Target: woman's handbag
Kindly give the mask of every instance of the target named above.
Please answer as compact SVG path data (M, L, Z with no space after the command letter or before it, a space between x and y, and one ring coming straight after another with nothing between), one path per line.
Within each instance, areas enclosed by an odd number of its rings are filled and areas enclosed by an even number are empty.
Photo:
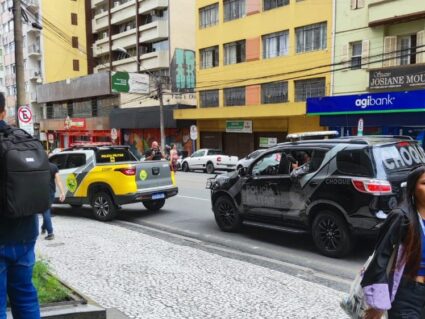
M365 300L364 295L363 289L361 284L364 274L366 270L369 266L375 254L375 251L367 260L361 269L361 270L356 276L351 286L350 290L349 295L343 298L340 303L341 308L347 313L350 318L355 319L363 319L366 311L369 307ZM388 263L386 272L388 277L392 269L398 249L394 245L393 251ZM385 312L382 317L382 319L388 318L387 312Z

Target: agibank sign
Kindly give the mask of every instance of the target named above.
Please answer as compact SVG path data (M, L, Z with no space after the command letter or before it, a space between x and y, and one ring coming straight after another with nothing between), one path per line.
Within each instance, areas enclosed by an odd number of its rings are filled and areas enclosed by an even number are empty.
M394 92L353 95L315 98L311 98L307 99L307 114L314 115L330 115L353 114L387 113L402 112L418 112L425 111L425 90L418 90L416 91Z

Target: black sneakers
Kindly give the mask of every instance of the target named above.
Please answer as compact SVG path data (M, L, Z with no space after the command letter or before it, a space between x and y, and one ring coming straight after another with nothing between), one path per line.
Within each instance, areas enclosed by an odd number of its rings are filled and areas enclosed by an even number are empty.
M52 234L48 234L45 238L45 240L53 240L55 236L54 236L53 232Z

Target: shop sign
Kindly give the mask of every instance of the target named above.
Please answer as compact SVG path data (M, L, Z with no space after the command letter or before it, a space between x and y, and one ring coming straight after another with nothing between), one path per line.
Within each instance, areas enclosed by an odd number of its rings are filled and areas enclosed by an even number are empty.
M243 120L239 121L226 121L226 132L231 133L252 133L252 121L249 120L245 121L241 121Z
M86 119L84 118L71 118L68 116L65 120L64 124L64 128L67 130L74 129L85 129L86 127Z
M307 98L307 114L312 115L329 115L352 114L388 113L399 112L425 112L425 90L416 90L414 91L391 92L341 96L314 98Z
M149 94L149 75L147 74L138 73L118 72L111 72L111 91L114 93L130 93Z
M259 140L259 147L269 147L277 145L277 138L275 137L260 137Z
M425 87L425 65L411 65L411 66L391 68L380 69L374 70L369 71L369 90L376 90L400 88L416 88Z

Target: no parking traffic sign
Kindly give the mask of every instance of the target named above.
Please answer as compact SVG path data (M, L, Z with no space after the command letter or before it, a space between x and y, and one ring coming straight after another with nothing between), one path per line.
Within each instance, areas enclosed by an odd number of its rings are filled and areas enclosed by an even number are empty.
M19 126L22 129L28 132L29 134L34 135L33 119L33 115L30 107L28 106L20 106L18 110L18 114Z

